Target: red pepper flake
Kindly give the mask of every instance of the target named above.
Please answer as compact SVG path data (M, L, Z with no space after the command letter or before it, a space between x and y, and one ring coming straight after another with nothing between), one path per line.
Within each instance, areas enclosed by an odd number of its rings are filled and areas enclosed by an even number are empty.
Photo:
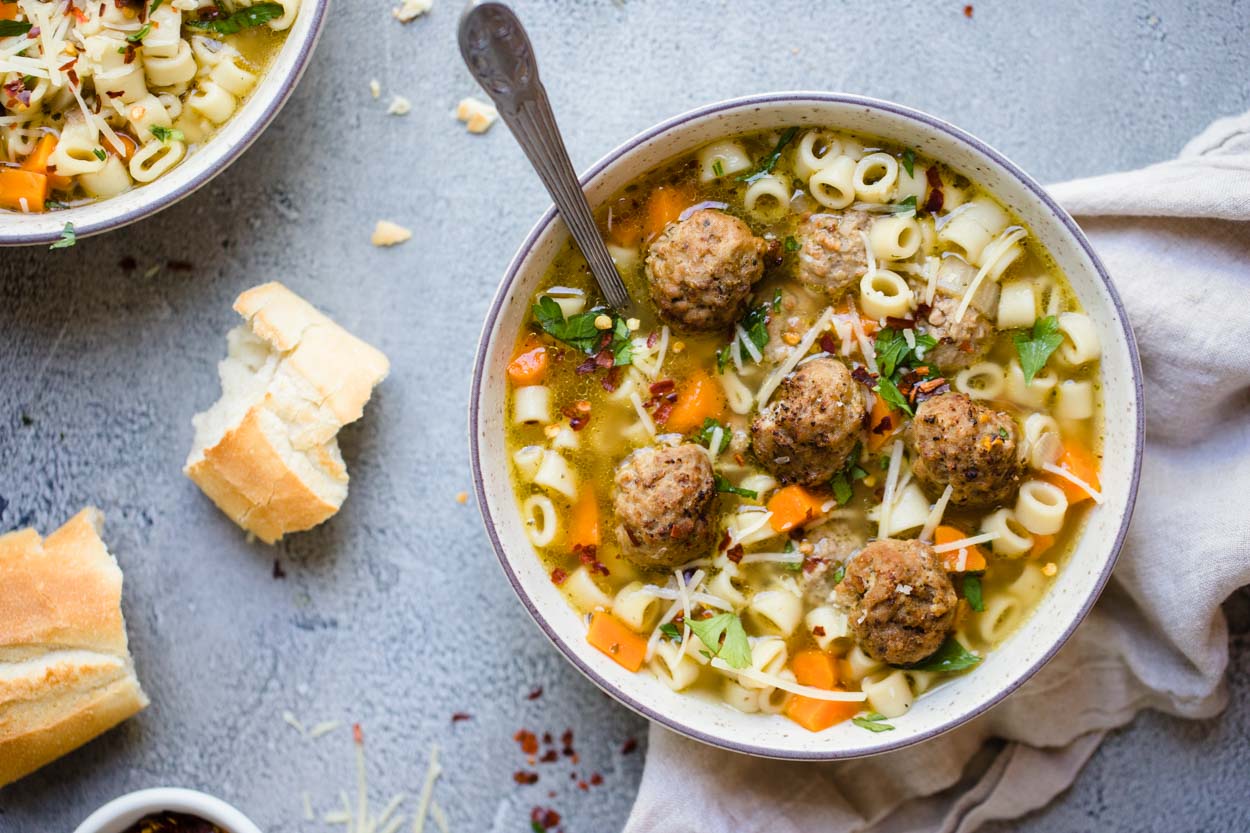
M619 368L614 366L605 375L601 381L602 388L607 392L611 393L616 391L619 386Z
M108 91L104 94L111 99L118 98L122 97L125 93L121 91Z
M929 193L924 206L924 210L934 214L942 210L944 202L944 197L942 187L942 181L940 175L936 166L930 166L926 171L926 179L930 188Z
M588 791L589 788L587 782L584 780L578 780L577 785L580 790L584 791Z
M596 357L592 357L579 364L575 369L575 374L584 375L594 372L596 368Z
M735 564L740 563L744 555L744 550L743 546L739 544L734 546L727 551L726 555L729 560Z
M727 530L723 535L721 540L718 545L718 550L725 550L731 543L732 539Z
M621 754L626 755L634 753L638 747L638 743L635 737L628 737L623 743L621 749Z
M75 58L58 67L58 71L64 72L68 70L74 66L78 58Z
M352 727L353 737L353 741L358 745L363 745L364 741L362 728L360 723L353 723Z
M836 352L837 346L832 336L827 333L823 333L818 341L822 351L832 354Z
M558 586L563 584L568 577L566 572L562 569L557 567L553 569L550 576L552 583Z
M531 690L527 695L526 699L531 701L539 699L543 694L544 690L542 686L538 686Z
M970 19L973 17L974 9L973 5L968 4L963 7L963 14L966 18Z
M470 720L472 716L468 713L464 712L454 712L451 717L451 721L453 724Z
M919 303L915 312L915 316L916 320L923 320L927 318L932 309L930 305L923 303Z
M79 77L74 69L67 70L67 77L71 84L76 87L80 86Z
M570 756L576 753L573 750L574 735L573 731L570 727L562 733L560 740L563 747L563 755Z
M648 336L646 342L646 346L650 348L654 347L658 341L659 335L658 331L653 330Z
M597 772L592 773L589 780L591 785L597 786L602 784L604 780L602 775Z
M605 370L614 367L615 363L615 358L613 353L608 349L602 349L594 358L594 362L597 367Z
M665 402L657 407L653 414L653 420L658 425L664 425L670 416L674 406L673 402Z
M915 322L909 318L901 318L887 315L886 322L887 327L897 330L913 329Z
M534 733L524 729L519 729L514 736L514 740L518 742L523 753L527 755L535 755L538 750L538 738Z
M41 33L41 27L35 26L28 31L26 36L28 38L26 39L37 40Z
M813 626L812 631L813 635L817 637L822 637L826 635L825 629L821 626L818 625L814 627Z
M542 740L543 744L548 745L552 745L553 741L552 735L548 732L544 732L542 736Z
M865 366L861 365L857 365L852 371L852 378L856 381L867 386L872 387L875 383L875 378L872 373L867 370Z
M513 779L517 784L524 785L531 785L536 783L539 779L538 773L531 771L519 770L513 773Z
M273 562L272 577L276 580L286 578L286 573L281 564L279 559L275 558Z
M532 808L530 817L532 828L536 833L546 833L555 829L561 823L561 817L559 813L552 809L536 806Z
M556 749L552 748L543 753L543 755L538 759L543 763L552 763L557 761L559 756Z
M653 395L657 396L674 390L676 385L674 379L663 379L650 385L649 392Z
M872 433L876 435L885 435L891 430L892 424L892 419L889 415L883 417L877 425L872 428Z

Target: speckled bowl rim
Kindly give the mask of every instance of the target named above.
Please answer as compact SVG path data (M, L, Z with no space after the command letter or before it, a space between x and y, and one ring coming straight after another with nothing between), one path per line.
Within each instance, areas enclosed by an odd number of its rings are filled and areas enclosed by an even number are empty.
M150 200L142 198L144 187L134 190L140 196L134 207L114 215L108 215L99 220L80 224L75 221L75 211L83 206L50 213L46 216L55 219L56 228L39 231L6 231L3 222L6 213L0 213L0 248L26 246L58 241L65 222L73 222L75 235L79 239L117 229L145 219L177 203L202 187L226 169L260 137L285 105L301 80L322 33L331 0L305 0L298 15L313 14L313 19L303 40L299 43L290 71L270 95L270 99L254 118L253 122L238 140L219 151L211 148L212 142L174 168L167 176L177 177L180 169L192 167L191 162L204 161L190 177L174 189ZM107 205L110 199L88 205Z
M1116 309L1130 359L1136 414L1134 457L1123 517L1103 569L1074 619L1049 648L1010 683L974 709L957 714L926 731L897 740L885 740L870 748L795 751L738 742L704 733L625 694L584 662L575 649L563 640L528 595L508 560L487 501L478 437L479 407L491 334L521 268L534 246L557 216L555 206L550 207L532 229L510 263L486 317L475 358L469 405L470 452L476 498L492 547L507 578L527 611L557 649L580 671L606 693L645 718L682 735L712 746L759 757L787 760L827 761L866 757L904 748L936 737L979 716L1001 702L1036 674L1063 646L1087 616L1105 588L1122 550L1136 502L1144 443L1144 418L1142 372L1136 342L1122 300L1103 264L1074 219L1030 176L989 144L938 117L888 101L849 94L797 91L760 94L731 99L687 111L636 135L604 156L580 177L583 186L635 147L678 126L726 112L768 104L841 104L879 110L917 122L925 129L942 133L984 155L1017 180L1050 211L1087 256Z

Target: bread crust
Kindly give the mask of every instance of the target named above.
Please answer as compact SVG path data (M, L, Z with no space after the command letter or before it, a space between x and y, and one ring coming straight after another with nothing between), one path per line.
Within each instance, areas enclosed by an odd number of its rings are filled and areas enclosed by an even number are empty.
M101 734L144 708L149 703L133 670L121 608L122 573L99 536L102 514L89 506L44 540L31 528L0 536L0 657L0 788Z

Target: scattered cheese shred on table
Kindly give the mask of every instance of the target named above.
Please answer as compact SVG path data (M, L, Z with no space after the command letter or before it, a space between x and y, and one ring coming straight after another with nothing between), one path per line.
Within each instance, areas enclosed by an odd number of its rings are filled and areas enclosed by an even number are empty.
M376 79L371 79L369 83L369 88L372 99L379 99L381 92L381 87L380 82Z
M407 23L424 14L430 11L433 4L431 0L404 0L401 5L393 8L392 13L393 17L403 23Z
M491 105L473 97L466 97L458 103L455 117L466 124L468 132L478 134L486 132L498 118L498 111Z
M412 231L391 221L379 220L371 236L371 244L378 247L385 247L397 245L406 241L412 237Z
M412 108L411 102L406 97L398 95L393 95L386 111L388 115L404 116L408 114Z

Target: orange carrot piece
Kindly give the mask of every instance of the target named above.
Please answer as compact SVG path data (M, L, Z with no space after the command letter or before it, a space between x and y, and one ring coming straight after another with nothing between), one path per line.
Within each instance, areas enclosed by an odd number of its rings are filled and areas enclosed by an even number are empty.
M0 0L0 20L12 20L16 19L18 8L15 2L4 2Z
M798 683L802 685L829 690L833 688L838 682L837 672L833 656L823 650L809 649L796 653L792 661L792 670Z
M1098 473L1099 467L1097 459L1085 445L1073 440L1063 442L1063 450L1056 464L1096 490L1101 490ZM1069 503L1074 504L1091 499L1084 490L1064 478L1048 472L1043 478L1064 491Z
M874 394L872 409L870 414L867 447L870 452L875 452L881 450L902 425L901 412L891 408L879 394ZM883 425L884 420L889 421Z
M579 490L579 495L572 508L570 519L570 546L597 547L601 545L600 516L598 502L593 488L585 486Z
M112 144L110 140L106 138L101 139L103 146L112 154L120 157L123 162L129 162L134 153L138 148L138 144L136 140L124 132L118 132L116 134L121 144L120 148Z
M1055 535L1034 535L1034 542L1029 554L1032 557L1037 557L1051 548L1055 541Z
M72 187L73 181L70 177L58 175L49 166L48 161L58 142L57 137L51 134L45 134L38 142L35 148L20 165L22 169L30 172L44 174L47 178L47 191L69 191Z
M854 702L838 702L815 699L800 695L794 695L786 702L785 715L806 729L813 732L820 732L855 716L862 708L862 703Z
M0 207L31 212L44 212L48 187L47 178L44 174L13 168L0 168ZM21 203L25 199L25 206Z
M636 201L628 198L623 198L610 205L605 220L605 235L611 243L619 246L631 248L639 246L643 237L643 221L638 210Z
M968 546L964 570L968 572L980 572L986 569L987 561L984 551L977 545ZM934 534L934 544L939 545L948 544L969 537L966 533L952 526L942 525L937 527ZM945 568L949 572L956 572L958 564L959 550L952 550L940 554Z
M643 236L646 241L650 241L660 234L668 224L678 220L682 212L696 201L693 193L686 188L675 186L660 186L653 191L647 202L645 219L643 225Z
M682 385L677 393L677 398L665 424L665 430L684 434L701 428L705 419L710 418L720 419L728 405L721 385L706 372L699 370L692 374Z
M820 514L824 499L809 492L800 485L795 484L779 489L767 503L767 508L772 513L770 524L776 532L785 532L804 524Z
M527 341L527 349L517 355L507 366L507 373L510 380L514 385L520 387L540 384L543 380L547 371L549 362L548 352L544 346L529 347Z
M647 640L634 632L609 613L602 611L595 611L592 616L587 638L589 643L607 655L621 666L632 672L638 671L644 661L647 647Z

